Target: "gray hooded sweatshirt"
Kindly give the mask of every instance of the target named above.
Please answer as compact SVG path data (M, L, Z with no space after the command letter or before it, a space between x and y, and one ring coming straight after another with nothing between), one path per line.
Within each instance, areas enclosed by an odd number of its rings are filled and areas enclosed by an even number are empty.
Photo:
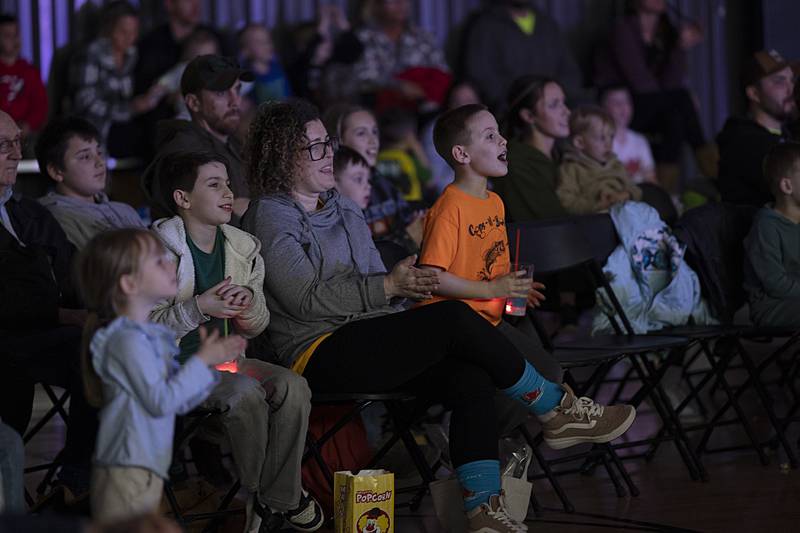
M401 310L390 305L384 291L385 268L375 247L361 210L356 204L332 190L320 195L325 206L310 214L288 194L275 194L252 201L243 219L242 228L262 241L261 253L265 264L264 290L271 317L268 332L277 349L280 364L288 366L319 337L350 322L389 314Z
M80 251L95 235L111 229L130 228L145 228L144 224L138 214L130 205L109 200L108 196L103 193L96 195L94 203L56 193L51 192L38 200L41 204L51 212L65 232L70 242Z

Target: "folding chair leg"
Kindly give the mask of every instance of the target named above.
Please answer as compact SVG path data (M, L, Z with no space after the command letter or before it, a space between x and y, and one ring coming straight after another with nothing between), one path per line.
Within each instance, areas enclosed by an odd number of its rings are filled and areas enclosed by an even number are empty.
M619 472L619 473L628 489L630 495L635 497L639 496L640 492L637 486L635 485L630 476L616 452L610 444L606 443L607 444L600 445L606 449L606 454L610 459Z
M537 461L561 503L566 513L575 513L575 508L564 491L556 476L550 467L549 464L539 449L538 445L528 429L524 425L518 426L518 430L522 435L527 444L531 447L533 453Z
M430 483L435 482L435 476L423 453L414 439L411 433L409 424L403 420L398 410L398 406L393 402L385 402L387 410L392 418L396 431L403 442L423 481L424 487L411 499L410 508L413 512L418 509L425 494L428 492Z
M171 510L173 514L173 519L183 528L185 528L186 524L184 520L182 511L173 490L172 486L170 482L166 482L164 485L164 492Z

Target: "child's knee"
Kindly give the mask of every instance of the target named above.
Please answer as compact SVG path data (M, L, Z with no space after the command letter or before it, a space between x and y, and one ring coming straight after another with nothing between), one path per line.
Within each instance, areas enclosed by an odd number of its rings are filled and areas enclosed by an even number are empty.
M311 397L311 391L307 383L306 379L291 370L280 367L280 369L263 385L266 392L267 400L273 410L289 407L305 411L310 411Z

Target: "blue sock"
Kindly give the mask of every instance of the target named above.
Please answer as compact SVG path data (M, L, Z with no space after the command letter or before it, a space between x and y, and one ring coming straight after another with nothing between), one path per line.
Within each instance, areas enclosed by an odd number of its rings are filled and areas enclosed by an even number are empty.
M489 501L490 496L499 494L501 489L500 473L498 460L480 460L467 463L456 468L457 477L463 490L465 511L468 512Z
M502 392L514 399L518 400L531 410L535 415L542 415L549 412L559 405L564 393L564 391L560 385L550 382L540 375L532 365L526 361L524 371L517 383L510 387L502 390Z

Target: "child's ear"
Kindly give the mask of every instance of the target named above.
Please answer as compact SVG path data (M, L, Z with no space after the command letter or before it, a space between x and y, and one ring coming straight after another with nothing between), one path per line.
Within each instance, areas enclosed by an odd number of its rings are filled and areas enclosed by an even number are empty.
M133 274L125 274L120 278L119 282L120 288L125 295L127 296L131 295L135 293L137 289L137 283L135 278Z
M463 145L454 145L451 150L451 154L454 161L460 164L468 164L471 159L468 153Z
M576 135L572 137L571 141L574 147L581 151L585 150L585 143L583 138L582 135Z
M788 178L784 177L779 180L779 189L783 194L787 195L791 195L793 192L792 181Z
M191 206L191 204L188 193L186 191L179 189L173 190L173 201L175 202L176 206L182 209L189 209Z
M64 178L63 171L51 163L46 165L46 172L49 177L53 180L58 183L63 182Z

